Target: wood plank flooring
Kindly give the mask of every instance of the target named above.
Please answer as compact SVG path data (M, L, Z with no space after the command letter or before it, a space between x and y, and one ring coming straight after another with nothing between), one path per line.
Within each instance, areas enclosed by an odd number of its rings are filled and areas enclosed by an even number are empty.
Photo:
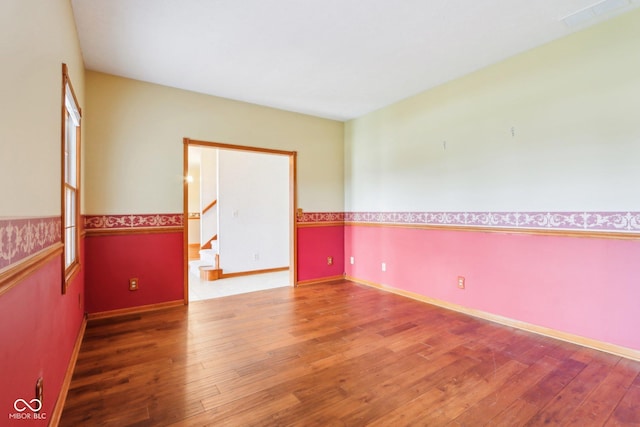
M345 281L297 288L281 288L193 303L189 306L89 322L61 420L61 426L388 426L417 425L440 426L515 426L534 425L623 426L640 425L640 363L502 326Z

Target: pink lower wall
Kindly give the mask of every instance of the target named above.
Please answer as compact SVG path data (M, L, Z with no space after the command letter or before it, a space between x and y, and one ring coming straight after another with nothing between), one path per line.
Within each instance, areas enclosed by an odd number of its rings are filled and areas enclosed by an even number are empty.
M337 276L344 274L344 228L341 224L336 226L313 226L299 227L297 231L297 238L298 282L302 281L319 279ZM327 259L328 256L333 256L333 265L327 265Z
M156 232L152 233L132 232L124 234L88 235L86 239L86 309L88 313L94 313L179 300L183 299L183 232ZM139 290L129 291L129 278L139 278Z
M523 234L417 229L383 226L347 225L344 230L346 275L359 279L386 285L470 308L640 351L640 334L637 329L640 324L640 285L640 240L632 240ZM466 278L466 290L457 289L458 275ZM386 262L386 273L381 270L381 262ZM349 259L352 255L355 262L350 266Z
M61 294L62 267L60 255L48 262L43 266L0 296L0 421L1 426L40 426L47 425L48 421L23 419L10 419L8 414L17 413L13 406L16 399L22 398L28 401L35 398L35 385L39 377L44 378L44 394L43 405L40 414L50 418L53 414L54 406L57 401L84 315L83 271L77 274L69 285L65 295Z
M352 277L386 285L467 307L640 351L640 337L638 333L640 290L636 280L640 275L640 240L564 237L560 236L418 229L388 226L324 225L298 227L298 281L313 280L345 274ZM183 253L182 232L135 233L126 234L88 235L81 243L82 268L63 296L60 291L61 257L51 260L0 297L0 340L0 411L11 414L16 398L33 398L36 379L42 376L46 384L43 413L52 414L81 324L85 309L92 313L183 299ZM3 425L42 425L42 421L4 420ZM140 290L133 292L128 290L129 277L140 278ZM466 276L466 290L459 290L456 285L458 275ZM327 265L326 256L334 256L334 265ZM381 262L386 262L387 272L381 272Z

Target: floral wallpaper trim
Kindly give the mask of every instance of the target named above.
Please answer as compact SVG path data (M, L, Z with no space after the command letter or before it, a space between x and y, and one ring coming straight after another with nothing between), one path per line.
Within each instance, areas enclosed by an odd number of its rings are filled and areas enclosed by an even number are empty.
M319 212L313 213L309 212L305 212L296 218L298 223L305 223L328 222L343 222L345 219L345 212Z
M44 249L52 245L61 241L61 217L21 218L10 219L6 218L0 218L0 271L7 267Z
M338 221L391 224L409 224L455 226L469 226L482 227L534 229L619 232L640 232L640 212L343 212L328 212L326 213L305 213L298 219L298 223L329 222L334 222Z
M146 228L169 227L183 227L183 214L179 214L138 214L116 215L92 215L84 217L84 226L86 230L109 229Z

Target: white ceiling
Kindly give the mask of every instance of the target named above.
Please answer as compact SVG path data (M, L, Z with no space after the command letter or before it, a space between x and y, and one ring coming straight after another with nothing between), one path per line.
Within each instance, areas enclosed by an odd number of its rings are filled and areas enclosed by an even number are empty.
M85 65L89 69L149 82L337 120L354 118L509 57L640 6L640 0L286 0L72 0Z

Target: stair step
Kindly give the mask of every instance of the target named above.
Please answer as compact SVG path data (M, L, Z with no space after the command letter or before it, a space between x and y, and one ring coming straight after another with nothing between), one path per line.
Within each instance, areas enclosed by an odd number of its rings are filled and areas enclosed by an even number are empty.
M221 278L222 274L222 269L217 269L213 265L199 266L200 276L201 280L210 281L217 280Z
M199 250L200 258L205 264L211 265L215 265L215 262L217 251L212 249L207 249L205 250Z

